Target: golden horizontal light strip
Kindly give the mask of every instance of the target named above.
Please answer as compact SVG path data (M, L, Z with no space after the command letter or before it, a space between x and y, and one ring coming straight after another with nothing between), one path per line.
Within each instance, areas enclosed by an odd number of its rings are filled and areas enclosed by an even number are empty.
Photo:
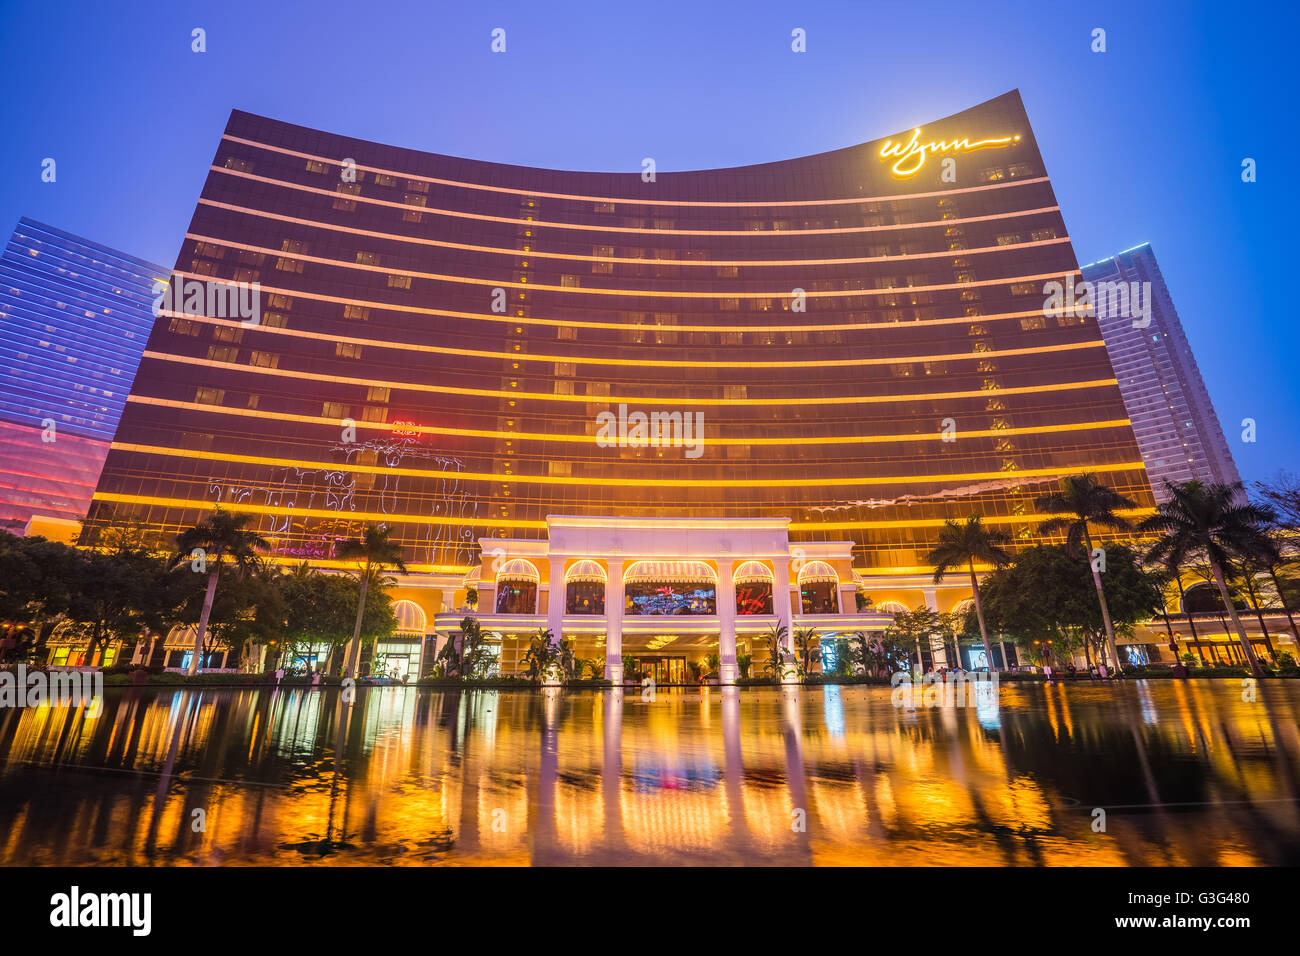
M797 362L680 362L670 359L609 359L583 355L535 355L528 352L502 352L462 349L431 345L419 346L419 350L468 358L527 360L531 362L561 362L579 365L631 365L638 368L854 368L917 362L973 362L977 359L1010 358L1021 355L1047 355L1057 352L1104 349L1106 343L1097 337L1083 342L1063 342L1052 345L1027 346L1022 349L997 349L985 352L946 352L940 355L901 355L895 358L835 359L810 359ZM377 378L357 378L296 371L284 368L264 368L146 350L143 358L190 364L211 363L213 368L226 368L288 378L306 378L313 381L332 381L355 385L385 385L395 389L423 390L429 386L408 382L382 381ZM490 375L501 375L498 370Z
M356 169L430 184L529 197L645 205L720 208L796 207L878 202L938 197L1048 181L1048 177L1042 177L936 191L898 194L875 197L855 197L824 200L790 200L759 202L747 201L702 201L637 199L534 191L438 178L361 164L354 164ZM223 140L298 158L342 166L340 159L290 149L224 133ZM682 171L670 175L687 175L693 173L710 173L718 171L703 170L699 171ZM577 171L543 170L539 172L565 174ZM588 175L611 175L607 173L588 173ZM370 144L381 147L385 144Z
M716 406L894 404L915 400L937 400L1043 393L1112 386L1118 385L1116 378L1001 388L995 391L977 390L873 396L806 396L776 399L760 398L705 398L699 399L644 397L582 396L502 390L457 388L449 386L429 385L410 386L413 391L481 397L560 401L583 404L650 404L712 407ZM264 372L269 370L248 366L225 365L204 359L190 359L191 364L219 366L239 371ZM303 416L273 416L288 420L315 421L336 424L338 420ZM400 387L377 380L342 380L346 384L377 384L386 387ZM358 427L389 428L388 424L357 421ZM213 407L194 403L173 403L170 407L208 408ZM127 400L145 403L146 397L132 393ZM170 400L147 399L150 403Z
M602 486L672 488L695 487L702 488L824 487L892 485L946 481L976 481L1019 476L1030 478L1063 475L1071 471L1058 468L1022 469L1013 473L1001 471L922 476L864 476L818 480L805 477L774 479L653 479L600 477L597 482ZM591 485L594 479L582 476L512 475L359 465L210 452L202 452L203 460L277 467L332 471L360 474L381 474L419 478L438 478L451 477L466 481L484 481L504 484ZM170 457L193 458L197 452L183 449L114 442L112 450ZM1134 466L1130 463L1116 466L1107 465L1095 467L1096 471L1128 471ZM568 436L539 436L524 434L510 436L522 439L541 437L550 440L574 440ZM1093 423L1082 427L1119 427L1118 424ZM711 444L745 444L744 441L716 441ZM779 441L766 441L762 444L781 444Z
M380 522L395 524L481 526L546 530L549 524L544 520L479 517L446 517L426 515L397 515L378 512L343 512L321 509L252 505L242 502L221 502L175 498L157 498L97 491L93 499L106 502L209 511L219 506L224 510L243 513ZM947 519L926 519L838 522L812 522L790 523L790 532L942 527ZM982 519L986 525L1024 524L1042 522L1047 516L1036 514L1027 516L987 516ZM1126 517L1144 516L1153 512L1142 509L1129 509L1116 513Z
M477 350L409 343L394 344L380 340L333 336L301 330L258 327L270 333L310 339L358 344L372 348L410 351L467 358L471 357L518 362L567 363L579 365L673 368L813 368L882 366L918 362L955 361L1038 354L1104 347L1103 339L981 352L964 352L935 355L762 362L649 359L643 358L610 358L598 356L573 356L503 351ZM239 321L185 316L167 310L165 314L210 324L243 327ZM144 357L193 362L208 361L145 350ZM282 372L288 377L314 377L307 373L258 368L267 373ZM418 386L389 383L391 387L413 388ZM368 380L368 384L381 384L374 380ZM231 363L230 367L244 367ZM498 369L490 374L501 374Z
M900 528L943 527L947 519L927 519L878 521L852 521L825 523L815 522L792 522L789 526L789 532L837 531ZM1037 524L1049 519L1050 515L1036 513L1032 515L1014 516L982 516L983 525ZM1141 518L1154 513L1153 509L1134 508L1115 511L1117 515L1129 518ZM1134 466L1134 470L1144 467L1140 461ZM1088 466L1088 471L1098 471L1097 466Z
M833 259L713 260L641 258L550 252L468 244L361 229L262 211L257 209L200 198L199 204L256 217L307 227L396 242L523 258L546 259L587 262L604 262L634 265L662 265L700 267L736 266L749 268L760 267L821 266L888 262L903 263L919 260L1017 251L1056 244L1069 244L1069 236L1013 244L907 254Z
M263 283L259 288L264 294L276 294L334 304L353 305L376 311L392 312L407 315L423 315L511 324L600 329L650 331L661 326L653 325L511 316L499 313L478 313L395 305L391 303L327 295L311 292L267 285ZM777 325L676 325L662 327L674 331L744 332L780 331L845 331L955 325L1043 316L1043 308L1033 310L972 316L962 316L899 322ZM188 271L178 270L173 274L183 279L203 281L223 281Z
M261 562L284 566L296 566L305 562L314 568L345 569L357 570L357 562L337 559L295 556L258 555ZM418 572L440 574L463 574L468 571L468 567L449 565L440 565L405 561L408 572ZM402 585L395 586L400 589ZM278 536L268 535L273 538Z
M330 267L458 284L590 295L680 299L782 299L792 297L791 290L749 292L732 290L723 292L703 291L624 289L552 285L424 272L332 259L248 244L187 232L187 239L219 245L227 248L258 253L272 257L325 265ZM822 298L890 295L895 294L953 290L1045 280L1062 280L1076 270L918 286L893 286L876 289L844 290L809 290L802 293L804 298Z
M328 197L410 212L418 212L441 216L526 227L591 232L652 235L719 236L749 236L832 235L885 232L1016 218L1040 212L1059 212L1059 205L1031 210L1013 211L963 219L939 220L891 225L769 230L742 229L714 230L641 227L572 223L544 220L516 218L422 206L346 193L276 179L218 166L210 166L211 171L265 184Z

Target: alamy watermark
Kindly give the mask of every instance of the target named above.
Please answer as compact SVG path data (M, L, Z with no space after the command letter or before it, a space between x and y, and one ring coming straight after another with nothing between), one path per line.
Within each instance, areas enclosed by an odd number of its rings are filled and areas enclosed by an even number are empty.
M1095 316L1099 318L1128 318L1132 320L1132 327L1138 329L1147 328L1151 322L1152 295L1150 282L1101 281L1097 282L1083 281L1076 284L1074 276L1070 274L1065 283L1050 281L1044 284L1044 315L1050 318Z
M891 702L895 708L914 709L920 707L930 708L955 707L983 708L996 704L998 696L999 677L997 672L928 672L922 676L919 684L914 681L913 675L906 671L900 671L891 675Z
M170 283L158 279L153 286L153 315L158 318L165 312L180 316L195 316L213 318L238 319L244 327L260 325L261 311L261 295L260 282L242 282L221 280L205 281L174 276Z
M704 416L702 412L629 411L626 403L620 403L617 411L604 411L595 416L597 425L596 444L601 447L638 448L682 447L686 458L697 459L703 455Z
M28 671L26 664L18 664L14 670L0 670L0 708L12 708L52 706L84 706L88 708L88 716L97 717L102 707L104 682L102 670Z

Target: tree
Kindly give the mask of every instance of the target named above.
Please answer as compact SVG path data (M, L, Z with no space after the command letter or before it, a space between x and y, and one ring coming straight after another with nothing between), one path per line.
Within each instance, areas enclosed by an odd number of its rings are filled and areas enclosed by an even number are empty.
M163 631L185 601L184 586L190 582L177 580L167 573L165 561L139 549L110 554L94 551L78 551L72 572L75 585L66 613L72 628L88 639L87 660L93 660L94 655L114 639L126 640L138 636L143 629Z
M212 514L195 526L180 533L176 538L177 553L172 561L173 568L189 560L208 571L208 579L204 600L196 631L194 649L188 672L191 676L197 672L204 652L204 642L222 565L228 559L241 574L257 563L257 552L268 550L271 544L259 534L246 528L254 516L248 513L238 514L226 511L218 507Z
M777 623L769 626L768 631L764 635L769 651L769 658L765 666L778 680L782 678L784 669L790 662L790 655L787 649L787 642L788 628L783 624Z
M793 642L796 653L796 663L801 677L807 676L811 671L812 664L820 658L820 643L818 631L814 628L796 628L793 633Z
M964 524L948 518L940 530L937 547L927 555L926 561L935 567L933 582L938 585L949 571L963 564L968 567L974 604L980 632L990 669L993 669L993 658L982 607L979 584L975 570L976 560L999 568L1011 560L1010 554L1002 547L1010 542L1006 534L986 528L979 515L971 514Z
M1157 513L1140 523L1139 531L1161 535L1149 552L1149 559L1180 568L1189 556L1202 556L1207 560L1210 572L1237 633L1247 662L1256 676L1263 673L1228 590L1224 570L1233 558L1255 556L1276 562L1280 557L1266 530L1276 516L1271 508L1246 503L1242 482L1207 484L1194 480L1177 484L1166 482L1168 500L1159 506Z
M551 629L542 627L531 640L529 648L525 655L524 660L528 665L526 673L530 680L538 680L554 671L560 661L560 646L555 642Z
M1090 472L1062 478L1057 492L1039 497L1034 504L1039 512L1058 515L1041 523L1037 531L1044 535L1065 535L1067 553L1076 557L1086 544L1085 558L1089 563L1105 628L1107 645L1111 661L1117 669L1119 662L1111 619L1098 561L1094 557L1092 526L1113 530L1129 530L1132 526L1128 520L1116 513L1120 510L1137 508L1136 502L1116 492Z
M344 677L355 677L360 654L361 638L368 589L374 579L388 569L394 569L402 573L407 573L400 545L390 539L390 530L370 523L365 526L360 537L340 542L335 554L342 560L364 563L357 575L360 587L355 626L344 669Z
M1104 644L1105 626L1089 569L1061 545L1040 545L1022 550L1010 565L991 573L983 583L985 614L990 625L1009 637L1033 659L1047 651L1067 660L1081 645L1091 662L1090 648ZM1114 627L1128 632L1139 622L1149 619L1162 604L1159 576L1143 569L1133 548L1117 544L1108 550L1107 569L1110 616Z

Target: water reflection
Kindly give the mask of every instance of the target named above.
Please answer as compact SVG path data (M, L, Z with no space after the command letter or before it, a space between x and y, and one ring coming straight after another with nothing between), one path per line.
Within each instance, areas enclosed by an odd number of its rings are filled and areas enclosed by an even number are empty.
M350 703L337 693L305 690L111 690L99 717L80 707L0 711L0 864L449 863L558 864L1260 865L1300 863L1298 788L1300 686L1292 682L1265 682L1248 702L1235 682L1160 681L1124 685L1002 685L998 701L969 708L893 708L888 688L661 689L653 702L625 692L449 692L397 687L364 690ZM1107 833L1092 832L1094 807L1107 809Z

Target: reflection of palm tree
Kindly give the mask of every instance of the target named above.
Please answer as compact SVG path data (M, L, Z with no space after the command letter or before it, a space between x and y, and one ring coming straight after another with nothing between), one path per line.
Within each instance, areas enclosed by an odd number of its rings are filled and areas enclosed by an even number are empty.
M1114 530L1129 530L1132 524L1115 512L1137 507L1136 503L1100 482L1095 474L1086 473L1062 478L1058 491L1038 498L1034 504L1039 511L1058 515L1041 523L1037 531L1044 535L1065 535L1067 553L1074 557L1080 553L1081 544L1086 545L1086 557L1089 562L1102 614L1110 658L1118 671L1120 664L1111 620L1098 565L1093 559L1093 541L1091 537L1091 525Z

